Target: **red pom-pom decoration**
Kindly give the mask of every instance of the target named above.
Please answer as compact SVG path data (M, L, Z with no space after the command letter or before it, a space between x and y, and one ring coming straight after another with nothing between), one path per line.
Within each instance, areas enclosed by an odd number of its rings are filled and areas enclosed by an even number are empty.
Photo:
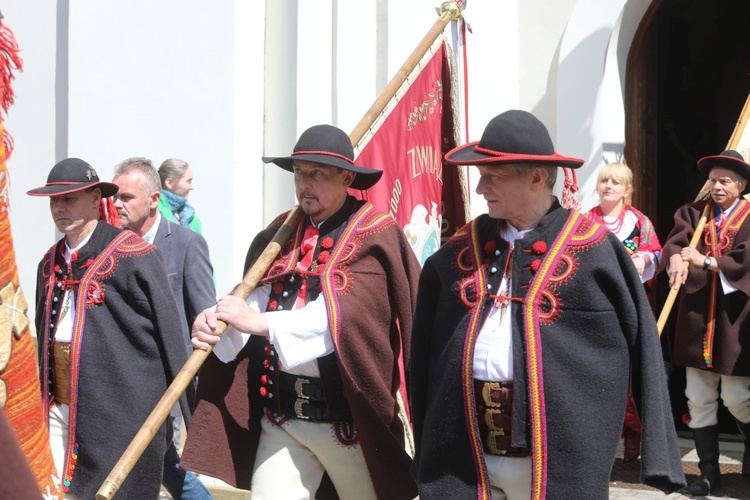
M542 241L536 241L532 246L532 250L534 254L539 255L544 254L547 250L548 248L546 242Z
M486 253L490 253L496 250L497 246L496 242L494 241L488 241L485 245L484 249Z
M321 248L325 249L329 249L332 248L334 241L331 237L327 237L322 240L321 244Z
M329 252L327 251L322 251L319 255L317 260L319 264L325 264L329 258L330 256Z
M531 270L535 272L538 270L541 264L541 260L537 259L532 262L530 266Z

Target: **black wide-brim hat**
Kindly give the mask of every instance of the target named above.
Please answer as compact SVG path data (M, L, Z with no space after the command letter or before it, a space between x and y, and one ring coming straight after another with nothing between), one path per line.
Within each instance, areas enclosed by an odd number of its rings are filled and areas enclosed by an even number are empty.
M708 177L712 168L717 167L723 167L734 171L743 177L747 181L746 186L742 194L750 193L750 164L744 161L743 156L738 152L734 150L726 150L718 155L707 156L698 160L698 169L704 176Z
M49 174L45 185L28 191L27 194L31 196L54 196L72 193L83 190L95 187L100 188L103 198L115 195L119 188L116 184L101 181L93 167L83 160L76 158L68 158L57 163L52 169Z
M357 173L351 185L352 188L361 190L368 189L378 182L382 175L382 170L354 165L354 154L350 139L344 131L331 125L317 125L311 127L301 134L294 148L292 155L287 157L263 157L262 162L267 163L273 163L288 171L293 171L293 164L294 160L310 161L351 171Z
M555 152L551 138L545 125L530 113L520 110L509 110L493 118L485 128L481 140L456 147L445 155L445 162L456 165L493 165L525 163L578 168L585 162L581 159L563 156Z

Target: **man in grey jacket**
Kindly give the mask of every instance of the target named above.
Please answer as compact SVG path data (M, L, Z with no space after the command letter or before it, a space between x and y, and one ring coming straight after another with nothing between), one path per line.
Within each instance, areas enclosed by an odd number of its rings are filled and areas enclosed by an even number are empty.
M170 287L181 313L183 334L186 344L190 350L190 329L198 313L216 302L212 266L210 262L208 246L204 238L196 232L169 221L160 215L158 208L161 192L161 182L157 171L150 160L143 158L129 158L116 166L113 182L120 187L115 199L115 207L123 226L133 231L160 250L165 261ZM197 499L212 498L205 487L193 473L178 469L179 455L177 451L181 427L179 407L175 407L172 412L174 432L174 439L165 456L163 483L174 499ZM190 386L188 390L188 400L192 408L195 387ZM185 416L185 423L189 422L189 416Z

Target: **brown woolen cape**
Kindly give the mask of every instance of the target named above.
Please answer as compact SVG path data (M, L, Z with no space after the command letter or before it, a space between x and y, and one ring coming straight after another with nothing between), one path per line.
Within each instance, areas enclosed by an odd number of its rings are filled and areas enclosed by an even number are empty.
M348 400L369 472L379 498L414 498L417 494L416 486L409 473L412 460L405 450L404 433L396 396L402 382L397 359L403 353L404 365L408 365L413 313L420 266L402 231L389 215L378 211L369 203L365 203L350 216L348 224L330 252L331 257L321 272L321 286L326 302L334 345ZM253 337L234 361L224 364L213 355L209 356L200 373L196 406L181 463L183 468L217 477L236 487L250 489L254 461L259 439L263 404L259 391L264 338ZM274 235L285 218L285 213L255 237L248 253L248 262L254 262ZM281 260L300 244L302 232L299 227L290 243L283 247ZM345 284L339 276L346 276Z
M715 331L711 371L724 375L739 376L750 376L750 344L740 338L747 330L750 317L750 232L750 202L742 199L730 216L723 233L728 239L728 247L717 260L719 268L730 284L739 290L729 294L724 294L717 275L717 292L715 296ZM699 267L692 266L685 284L680 289L677 322L674 334L674 361L676 365L707 370L703 354L703 339L711 306L711 277L719 273L703 270ZM689 245L706 202L697 202L682 206L674 215L675 225L664 246L659 282L666 285L668 281L666 270L670 257ZM716 255L707 250L705 232L696 247L701 254ZM704 227L704 232L714 231L714 223L710 220Z

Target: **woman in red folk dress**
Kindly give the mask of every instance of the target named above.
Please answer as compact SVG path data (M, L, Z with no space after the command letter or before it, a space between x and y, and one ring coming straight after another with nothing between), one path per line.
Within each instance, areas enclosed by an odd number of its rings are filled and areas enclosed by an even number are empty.
M587 212L588 216L605 225L624 245L628 251L646 289L649 293L651 282L659 265L662 249L650 219L629 204L632 194L633 174L630 168L622 163L612 163L604 166L599 173L596 190L600 200L600 204ZM640 437L641 433L640 422L632 395L630 393L623 430L624 447L623 460L628 461L636 460L640 453Z

